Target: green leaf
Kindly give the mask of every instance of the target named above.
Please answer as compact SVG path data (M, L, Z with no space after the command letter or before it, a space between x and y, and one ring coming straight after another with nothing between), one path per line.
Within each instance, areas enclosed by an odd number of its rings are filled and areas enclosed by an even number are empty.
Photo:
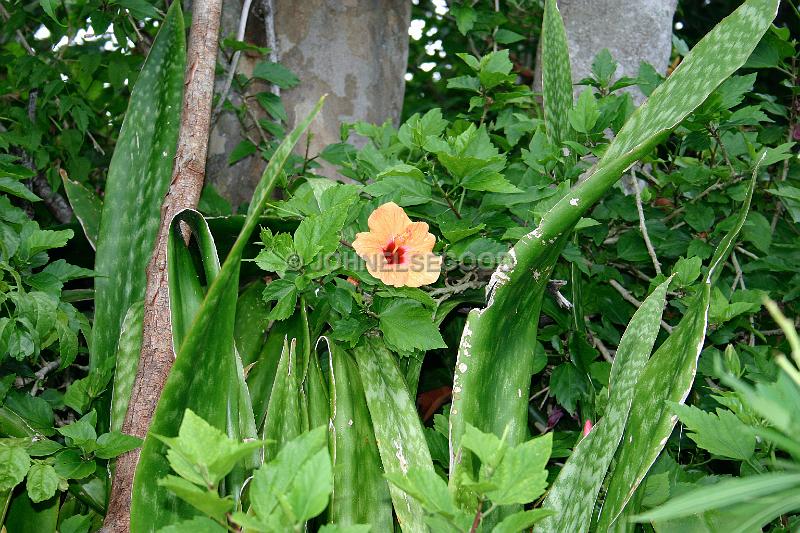
M182 477L192 482L206 486L213 486L229 474L237 462L253 450L262 447L264 443L260 441L237 442L198 416L189 409L187 409L179 430L178 436L173 438L155 436L169 447L166 457L172 469Z
M689 431L688 435L699 447L708 451L713 454L743 461L750 459L754 453L756 441L754 435L749 427L737 418L735 414L730 411L718 408L715 414L703 411L695 407L669 402L670 407Z
M36 462L30 468L27 475L26 488L28 495L32 502L37 503L41 502L50 498L55 494L58 488L60 479L54 468L50 465L42 462Z
M42 200L32 192L22 183L12 178L6 177L0 177L0 192L6 193L23 199L32 202L38 202Z
M95 452L95 456L104 459L110 459L129 451L139 447L143 441L140 438L129 435L123 434L118 431L113 431L99 436L97 440L97 448Z
M228 157L228 166L233 165L258 151L258 147L250 141L246 139L244 139L237 144L230 153Z
M575 107L568 112L569 122L576 131L583 133L590 133L594 127L600 115L596 100L591 89L585 89L580 95L576 103Z
M542 28L541 44L542 50L542 92L545 124L550 144L557 147L564 141L572 139L568 117L573 102L572 79L566 34L561 16L555 0L546 0Z
M265 451L265 457L271 459L282 449L287 442L298 437L302 433L303 425L300 400L300 378L297 373L302 371L298 367L295 339L284 339L283 346L269 399L264 425L263 434L273 442L267 444Z
M232 511L234 507L234 502L231 497L221 498L216 491L201 488L184 479L171 475L159 480L158 484L174 493L180 498L188 503L203 513L218 521L224 521L226 513Z
M116 360L111 405L111 413L110 428L117 431L121 430L127 410L138 366L143 330L143 300L132 304L125 315L120 332L120 337L117 346Z
M371 524L375 531L390 531L393 527L392 508L388 485L383 476L383 470L363 387L355 361L351 355L326 338L322 337L328 348L330 404L329 442L335 471L332 497L328 513L329 520L340 525Z
M607 529L622 516L631 497L662 450L674 427L677 418L666 409L666 402L683 403L691 390L697 367L697 360L702 350L707 329L712 287L719 275L720 268L732 250L748 215L755 187L758 168L757 164L752 176L744 203L741 207L734 226L725 236L716 249L702 283L691 300L683 317L666 341L659 347L648 362L636 384L633 405L623 438L625 445L619 449L616 459L616 466L610 474L605 502L598 523L599 529Z
M55 11L59 4L56 0L40 0L40 4L42 8L49 17L60 26L64 26L63 25L56 16Z
M188 520L182 521L160 528L157 533L225 533L227 530L223 527L209 518L198 516Z
M499 464L506 447L497 436L491 433L485 433L468 424L462 442L463 447L472 451L480 460L482 465L487 465L493 468Z
M297 521L304 522L318 515L327 507L329 498L333 487L333 475L330 457L327 450L322 449L311 457L298 471L291 489L286 496L292 508Z
M286 122L288 119L282 100L278 95L267 92L263 92L256 95L256 97L260 105L275 119Z
M263 79L272 83L283 89L289 89L299 84L299 80L293 72L279 63L265 61L257 64L253 71L253 77Z
M552 446L552 432L508 449L491 478L491 482L498 487L485 493L494 504L502 505L525 504L532 502L544 493L547 482L547 472L545 468L550 457Z
M262 295L265 301L269 301L276 300L276 304L268 316L269 319L279 321L287 319L294 313L297 300L297 290L294 282L284 279L279 279L273 281L265 287Z
M618 67L618 63L614 61L608 48L603 48L594 58L591 67L592 74L602 87L608 87Z
M517 533L522 531L526 531L532 526L538 523L542 520L553 515L555 512L549 509L534 509L536 510L522 511L508 516L496 526L492 531L494 533Z
M309 216L301 221L294 235L295 247L305 265L310 265L318 255L322 256L333 252L338 248L341 231L347 218L350 203L329 208L317 215Z
M587 531L595 508L595 501L621 439L630 410L636 384L649 357L658 334L670 279L661 284L645 299L628 324L616 352L610 378L610 395L604 418L595 424L590 433L578 443L548 492L543 507L554 510L555 514L547 518L537 527L537 531Z
M568 362L561 364L553 369L550 381L550 391L557 401L572 414L575 414L578 400L587 392L587 381L585 377L574 364Z
M743 64L771 23L777 9L777 0L748 0L700 41L676 69L631 116L589 175L544 214L537 228L517 243L494 273L487 288L488 302L485 308L471 310L462 336L456 366L464 364L467 370L455 372L451 417L451 450L459 450L466 423L501 436L508 426L507 440L512 445L521 442L527 433L528 393L533 366L539 313L547 281L573 226L635 161L649 153L658 141L704 101L713 89ZM463 454L458 463L451 455L450 480L456 480L473 468L471 454ZM459 503L475 509L477 503L463 491L459 498ZM716 266L710 271L719 273Z
M455 5L449 6L450 10L456 21L457 29L463 36L473 29L474 24L477 20L478 14L470 5L464 4L453 4Z
M297 516L297 520L291 520L285 514L281 500L285 498L294 511L308 513L318 509L321 501L320 492L326 492L324 499L327 503L327 496L330 492L330 461L326 447L326 427L320 427L303 434L287 443L273 460L266 463L254 473L250 491L251 509L259 520L265 523L273 522L275 513L279 514L284 530L297 526L301 527L305 519ZM324 475L328 479L320 479L321 491L314 489L309 495L309 499L302 493L304 489L309 489L309 483L313 483L313 467L323 468L327 459L328 465Z
M405 381L392 354L378 338L366 337L362 344L353 349L353 353L358 366L384 470L385 474L405 474L411 469L433 471L433 465L415 405L408 392ZM404 531L426 531L423 511L419 503L394 486L389 489L399 523Z
M74 449L65 449L55 454L53 466L59 476L66 479L83 479L95 473L96 465L94 461L84 459L80 453Z
M93 410L78 420L70 424L57 429L58 433L70 439L67 442L79 447L86 452L90 452L95 451L97 435L95 429L97 418L97 413Z
M384 333L387 344L402 352L407 352L417 350L423 351L447 347L438 329L432 320L431 312L417 302L406 299L394 299L379 314L380 329Z
M777 493L800 486L800 474L774 472L743 478L735 478L723 480L688 492L670 500L661 506L634 517L637 522L664 520L683 517L701 513L706 511L752 501L757 498Z
M62 182L71 207L82 228L87 239L93 248L96 249L99 235L100 224L102 212L102 202L96 194L77 181L70 180L65 173L62 176Z
M513 65L509 58L509 50L499 50L501 51L492 52L481 58L480 63L480 69L478 72L478 76L483 87L487 89L491 89L500 84L509 81L513 81L513 76L510 75Z
M0 491L4 491L11 490L23 480L30 467L30 458L24 447L4 444L0 444Z
M133 303L143 299L145 290L145 270L151 256L160 221L161 204L171 178L178 133L185 69L185 42L183 16L178 3L174 3L163 21L134 87L106 180L103 211L100 222L95 263L95 309L90 367L97 368L115 355L125 314Z
M255 429L251 413L247 413L249 398L240 363L235 351L233 334L239 271L242 254L257 226L271 193L292 150L322 106L321 99L310 114L281 142L269 162L255 191L242 229L219 272L211 281L206 295L183 341L166 383L142 449L135 477L131 513L131 529L152 530L172 522L185 510L168 491L157 486L156 481L169 473L169 466L164 456L164 444L152 435L176 435L185 410L190 408L217 429L224 428L238 438L256 436L246 434Z
M458 511L453 502L446 483L435 471L414 468L410 468L405 474L395 472L386 474L387 479L394 485L420 502L429 513L442 513L450 516L455 515Z

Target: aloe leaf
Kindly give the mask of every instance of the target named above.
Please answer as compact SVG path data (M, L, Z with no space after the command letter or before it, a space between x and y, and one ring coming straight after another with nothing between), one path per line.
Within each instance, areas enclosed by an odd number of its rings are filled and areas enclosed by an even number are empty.
M95 315L90 367L97 368L114 355L124 316L131 304L144 298L146 279L145 270L151 256L160 221L161 203L170 183L177 140L182 99L186 53L183 16L178 2L174 2L166 16L135 84L107 176L103 210L100 222L95 263Z
M265 343L257 356L247 374L247 382L251 395L255 419L258 427L262 428L265 420L271 393L274 383L285 339L294 340L300 345L298 349L303 349L302 321L299 312L286 320L274 323L267 336Z
M632 496L661 452L677 421L677 417L667 408L668 401L683 403L691 390L697 367L697 360L703 347L707 328L711 289L721 267L735 244L735 240L746 220L755 187L758 166L755 167L746 198L740 210L734 226L724 237L716 250L704 279L681 320L667 339L656 351L648 362L636 383L632 407L616 458L616 465L609 476L607 493L598 524L599 531L608 530L623 511Z
M178 519L196 514L156 481L170 473L170 468L165 456L165 446L151 435L176 436L184 411L189 408L217 428L228 432L230 437L239 438L240 424L238 409L243 388L234 344L234 322L238 288L239 270L243 251L259 222L259 218L293 148L322 106L323 97L312 111L279 145L265 170L241 231L219 272L210 284L206 295L181 345L153 417L150 430L144 442L134 481L131 515L131 528L134 532L155 530Z
M265 461L273 460L286 443L297 437L303 432L303 428L300 398L300 387L296 351L296 340L284 339L283 348L269 400L262 438L269 441L265 448Z
M215 243L207 223L199 212L192 210L184 210L177 215L171 224L167 244L168 282L170 298L170 309L174 349L177 354L203 300L205 293L200 274L196 271L191 251L184 243L182 228L187 226L191 228L200 251L205 277L209 282L215 278L220 268Z
M572 133L568 118L568 113L573 104L571 67L565 28L555 0L546 0L542 28L542 94L545 123L547 134L551 144L556 147L560 146L561 142L572 138Z
M110 427L112 431L121 431L128 406L138 366L143 332L143 302L139 301L131 305L125 315L120 333L120 338L117 346L116 359L117 363L115 369L112 394Z
M542 507L556 511L536 525L536 531L587 531L590 523L598 493L622 437L631 406L635 386L654 346L671 278L659 285L643 303L632 317L618 346L611 372L608 404L605 415L575 448L550 489Z
M269 306L262 298L263 291L266 285L260 280L250 284L240 293L237 303L235 323L235 343L243 364L247 366L256 361L267 340L266 334L269 329L269 320L268 315L270 310Z
M415 405L411 398L394 356L378 338L368 337L352 351L357 363L385 474L398 473L405 475L410 468L433 471L433 464ZM419 502L392 484L390 491L398 521L404 532L423 532L428 530L424 520L425 512Z
M77 181L72 180L67 177L66 173L62 173L62 181L71 207L83 230L86 237L92 248L96 250L99 233L100 223L102 211L102 202L96 194Z
M363 388L356 363L352 356L327 338L322 337L328 348L330 403L329 446L334 468L334 486L328 513L328 521L343 526L361 524L370 524L373 531L393 531L392 505L387 482L383 476L383 469Z
M655 521L661 521L685 517L738 504L751 502L758 498L800 487L800 473L791 473L774 472L742 478L736 478L724 479L714 484L702 486L671 499L662 505L634 517L636 522Z
M527 402L539 312L548 277L572 229L580 218L621 176L631 165L650 151L664 135L676 126L691 112L724 80L745 62L776 14L778 0L748 0L700 41L673 73L629 119L590 175L577 185L544 215L537 228L518 242L494 273L488 287L488 301L485 308L471 311L461 339L456 365L450 421L450 478L452 487L464 470L472 472L474 464L471 454L460 449L467 422L485 432L492 432L499 436L509 427L508 441L512 446L523 441L526 435ZM463 502L472 508L474 502Z
M308 361L308 366L303 386L303 392L307 400L307 407L308 427L309 429L321 426L327 426L330 420L330 400L328 387L320 366L319 360L316 354L312 353Z

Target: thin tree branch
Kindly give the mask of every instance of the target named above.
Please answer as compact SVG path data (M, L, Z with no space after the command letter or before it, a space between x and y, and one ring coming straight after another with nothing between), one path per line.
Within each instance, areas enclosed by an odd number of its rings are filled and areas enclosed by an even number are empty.
M622 297L624 299L636 307L639 308L642 304L639 300L635 298L632 294L617 281L612 279L609 283ZM663 329L669 333L672 333L673 327L671 326L662 319L660 322Z
M175 357L172 337L166 261L166 245L169 228L173 217L183 209L196 207L201 193L204 179L209 136L222 0L196 0L193 5L192 22L187 50L187 66L180 127L172 179L162 206L159 232L147 271L147 284L145 296L143 335L139 364L122 432L142 438L146 436L159 399ZM130 508L133 480L140 453L138 449L118 457L110 498L108 513L105 518L103 532L126 533L130 530Z
M652 261L657 276L662 274L661 267L647 230L639 185L636 176L632 173L630 176L631 185L635 194L635 199L641 232L649 255Z
M220 98L217 105L212 114L212 124L215 123L223 108L224 104L228 97L230 92L233 80L235 76L241 54L241 50L236 50L229 65L227 75L223 87ZM243 41L244 38L252 0L244 0L236 36L236 41Z

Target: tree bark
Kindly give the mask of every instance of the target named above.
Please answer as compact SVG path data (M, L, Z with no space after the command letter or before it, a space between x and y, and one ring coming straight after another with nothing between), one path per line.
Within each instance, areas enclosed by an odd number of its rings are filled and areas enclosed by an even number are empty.
M193 4L192 21L187 51L187 67L180 128L172 180L161 209L161 223L153 254L147 268L147 284L145 297L143 338L139 363L128 409L123 425L123 432L142 438L146 436L154 412L175 357L172 338L166 260L166 243L170 224L177 211L197 206L203 186L208 143L222 0L195 0ZM130 510L133 480L140 453L138 449L120 456L117 460L108 510L104 523L104 532L125 533L130 529Z
M309 153L313 158L328 144L340 142L340 124L344 122L365 121L382 124L387 118L396 124L400 117L405 87L404 75L407 67L408 37L411 3L405 0L309 0L302 2L291 0L272 0L275 13L273 19L279 61L298 75L300 85L280 92L289 118L288 128L305 115L322 94L329 93L324 109L312 126ZM240 123L229 113L222 113L212 132L208 170L209 180L221 194L236 204L248 201L266 163L257 155L251 156L232 166L227 165L229 152L243 139ZM253 0L253 8L246 34L246 40L264 46L271 46L267 41L268 17L264 16L264 2ZM229 19L223 33L234 34L242 4L241 0L226 5L224 18ZM239 62L239 72L249 76L260 58L243 55ZM332 178L340 177L331 166L324 164L319 173ZM298 144L298 152L304 154L307 143L302 139ZM263 84L257 90L269 90Z
M558 6L563 17L569 46L573 80L577 81L590 75L592 62L596 54L604 48L608 48L612 56L619 64L616 76L637 77L641 61L649 62L661 75L666 72L671 51L672 22L678 0L558 0ZM534 90L541 90L541 68L540 54L537 54L537 68ZM626 88L638 105L644 100L643 94L635 87ZM576 95L585 87L576 87Z

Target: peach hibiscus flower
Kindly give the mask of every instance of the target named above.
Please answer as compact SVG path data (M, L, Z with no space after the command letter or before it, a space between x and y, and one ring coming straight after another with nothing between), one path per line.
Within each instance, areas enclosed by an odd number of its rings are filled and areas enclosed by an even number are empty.
M369 231L358 233L352 245L358 255L365 260L369 273L386 284L397 287L407 286L418 287L434 283L440 275L442 259L432 252L436 237L430 233L428 224L423 222L412 222L403 209L393 202L389 202L380 206L371 213L368 220Z

